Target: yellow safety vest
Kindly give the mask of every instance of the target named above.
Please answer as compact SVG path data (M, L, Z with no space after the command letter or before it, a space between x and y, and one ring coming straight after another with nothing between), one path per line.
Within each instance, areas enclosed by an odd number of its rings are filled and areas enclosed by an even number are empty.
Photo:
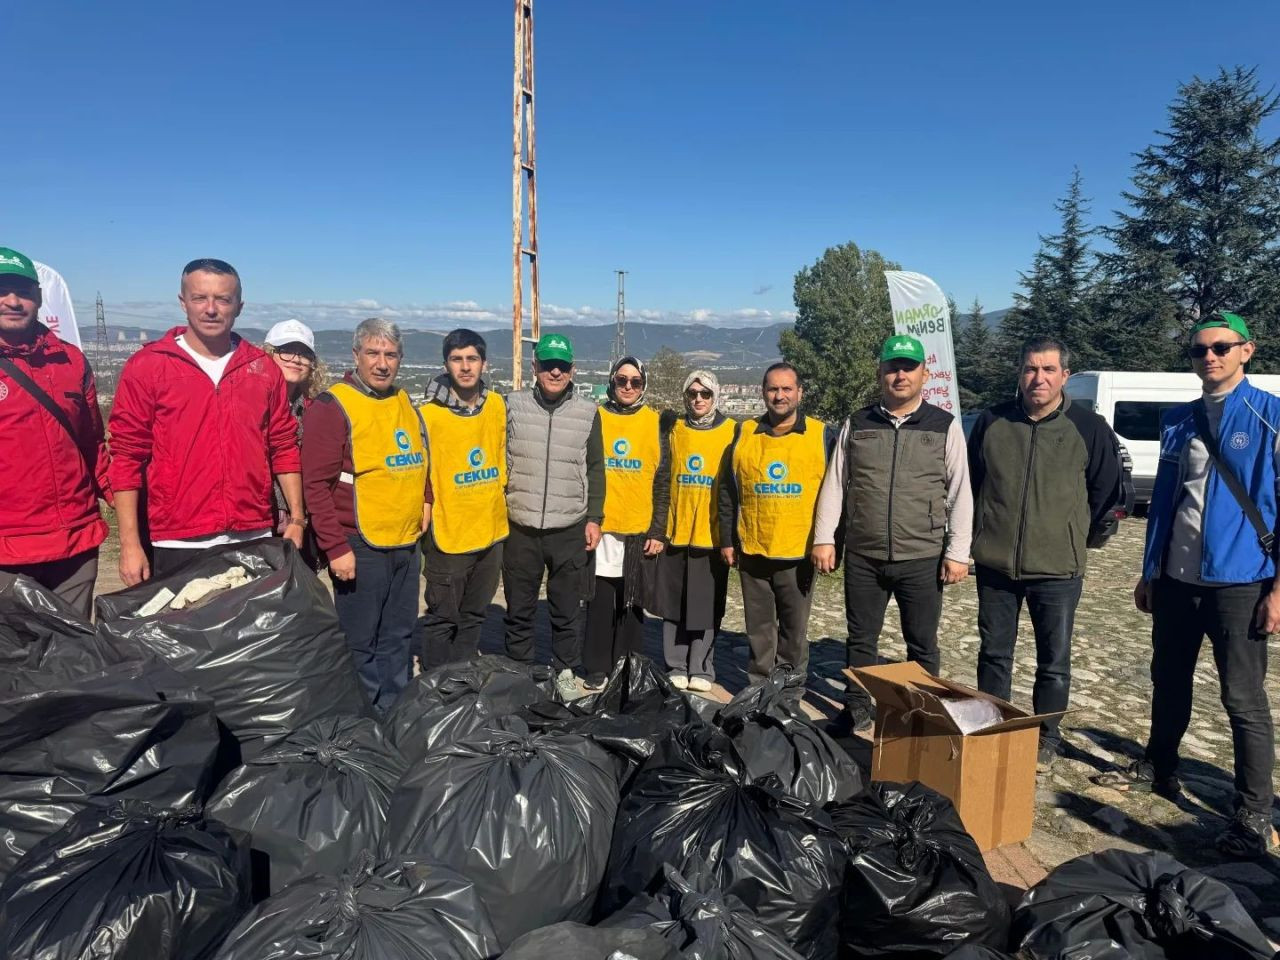
M812 536L816 501L826 468L824 427L821 421L805 417L804 432L793 431L776 438L766 431L757 432L757 423L750 421L743 424L733 455L733 470L739 494L738 532L741 550L747 554L779 559L801 559L808 555Z
M645 406L633 414L620 414L601 408L600 415L605 463L606 491L602 531L619 535L632 535L647 532L652 522L653 506L653 485L661 454L659 413Z
M690 428L683 418L677 422L670 435L671 462L670 503L667 527L667 538L673 546L690 546L708 549L718 544L717 495L719 470L724 451L732 441L736 424L728 419L716 427L705 429Z
M427 458L422 420L405 391L400 389L389 398L373 397L346 383L340 382L330 387L329 392L337 401L348 421L353 465L353 495L357 527L363 539L373 547L388 549L411 545L420 538L427 470Z
M507 537L509 532L505 493L507 475L506 458L506 405L502 396L490 391L479 412L469 416L460 415L437 403L426 404L420 408L426 427L430 456L430 472L435 499L430 530L435 544L444 553L462 554L480 551Z

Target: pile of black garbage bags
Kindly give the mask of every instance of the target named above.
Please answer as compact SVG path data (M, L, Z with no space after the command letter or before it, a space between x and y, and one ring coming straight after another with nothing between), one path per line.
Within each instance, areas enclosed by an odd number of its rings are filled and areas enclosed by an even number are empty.
M291 548L277 540L215 550L174 574L98 599L96 625L82 622L56 598L23 578L0 592L0 957L50 960L484 960L497 957L568 960L836 960L840 958L1270 958L1270 945L1226 887L1159 854L1103 853L1064 864L1011 909L948 799L918 784L865 783L857 765L796 707L798 691L783 672L723 705L681 693L643 656L620 660L604 691L567 703L557 700L550 670L487 655L420 674L384 718L370 716L326 590ZM250 579L174 610L156 597L241 566Z

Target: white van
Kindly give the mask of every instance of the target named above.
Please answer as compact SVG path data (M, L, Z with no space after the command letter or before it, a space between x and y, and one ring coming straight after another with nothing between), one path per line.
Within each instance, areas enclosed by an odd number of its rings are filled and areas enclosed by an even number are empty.
M1201 381L1192 373L1164 373L1117 371L1087 371L1072 374L1066 383L1065 392L1073 402L1087 406L1102 416L1113 428L1132 457L1134 486L1137 503L1149 503L1158 461L1161 415L1170 407L1196 399L1202 392ZM1280 375L1249 375L1248 379L1253 385L1280 396Z

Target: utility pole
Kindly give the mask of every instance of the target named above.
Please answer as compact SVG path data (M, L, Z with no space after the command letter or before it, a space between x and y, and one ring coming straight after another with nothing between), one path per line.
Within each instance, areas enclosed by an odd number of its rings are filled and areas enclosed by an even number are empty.
M96 367L95 374L100 384L108 378L107 366L108 344L103 300L99 290L96 297L96 324L94 356Z
M513 366L512 374L513 390L520 390L523 379L523 346L526 341L535 343L540 334L539 281L536 191L536 154L534 89L533 0L515 0L513 112ZM530 337L524 336L524 298L523 261L526 256L529 262L530 288ZM523 198L527 189L527 223Z
M611 360L615 362L626 354L625 329L625 276L628 271L619 269L614 271L617 276L618 289L617 294L617 308L615 337Z

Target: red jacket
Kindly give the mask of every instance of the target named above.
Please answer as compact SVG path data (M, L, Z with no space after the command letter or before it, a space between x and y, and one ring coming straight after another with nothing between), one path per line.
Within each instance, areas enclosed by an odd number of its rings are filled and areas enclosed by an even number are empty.
M75 440L25 389L0 369L0 476L6 479L0 501L0 565L23 565L63 559L99 546L107 536L107 526L99 514L98 496L111 500L107 472L108 460L93 374L82 352L39 323L34 343L21 347L0 346L0 355L12 361L45 391L68 418L76 434Z
M179 326L132 356L123 368L110 417L111 481L114 491L146 489L149 533L152 540L180 539L273 527L272 474L300 473L296 422L288 406L286 385L275 362L259 349L239 338L218 387L175 340L186 329Z

